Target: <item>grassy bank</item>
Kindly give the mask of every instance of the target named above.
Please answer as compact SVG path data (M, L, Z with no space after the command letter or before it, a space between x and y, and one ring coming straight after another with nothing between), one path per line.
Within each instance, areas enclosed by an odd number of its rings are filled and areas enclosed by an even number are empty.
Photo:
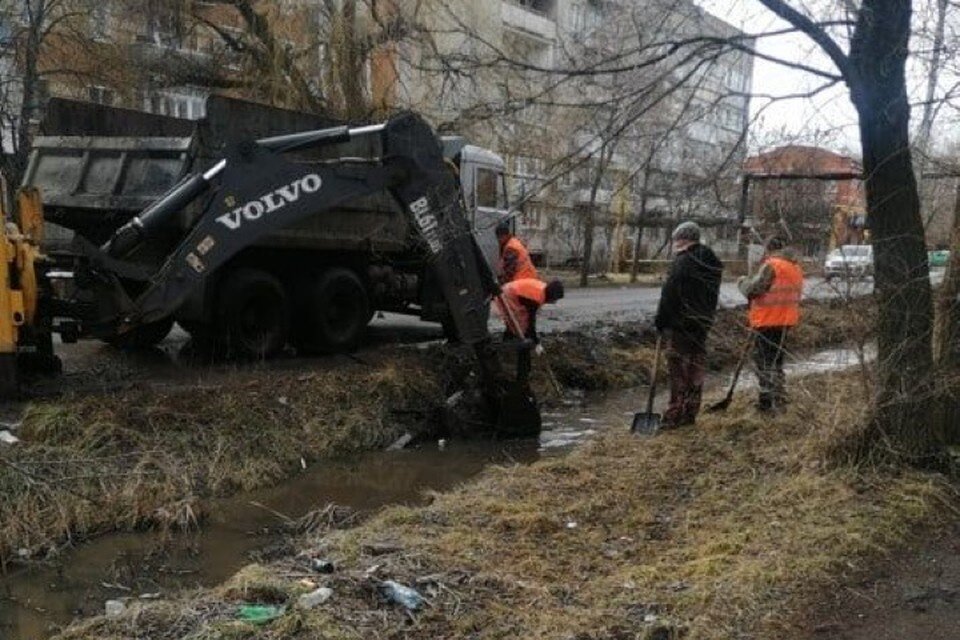
M204 388L153 387L105 394L66 396L33 404L25 415L19 446L0 450L0 562L19 554L42 555L64 543L118 529L189 526L202 517L203 499L274 483L298 471L305 463L386 446L405 432L429 437L442 431L441 406L471 365L469 353L437 347L426 350L388 349L376 364L359 364L305 371L252 370L226 375ZM643 327L618 325L572 334L552 335L546 339L549 360L564 386L588 390L625 388L646 382L652 355L653 334ZM809 308L805 325L796 335L792 347L799 350L838 343L865 314L819 304ZM742 312L724 311L718 321L710 363L716 368L733 363L746 334L742 327ZM542 371L535 381L540 397L549 402L554 396Z
M725 415L705 417L697 427L642 440L616 428L564 457L530 465L491 469L475 482L447 494L436 495L427 507L387 509L355 528L322 533L304 541L307 556L332 558L338 569L330 576L312 574L304 557L248 567L221 588L135 608L117 619L93 619L67 630L58 640L116 640L147 637L155 639L438 637L447 638L710 639L787 637L803 625L805 608L821 593L924 527L957 513L955 495L944 477L901 469L856 469L833 465L825 453L859 432L858 381L848 374L806 379L788 413L773 419L753 416L744 396ZM305 591L304 576L335 591L331 601L308 612L292 608L277 621L260 628L236 620L237 604L248 602L291 604ZM378 596L376 584L388 579L415 586L429 599L423 611L412 616Z

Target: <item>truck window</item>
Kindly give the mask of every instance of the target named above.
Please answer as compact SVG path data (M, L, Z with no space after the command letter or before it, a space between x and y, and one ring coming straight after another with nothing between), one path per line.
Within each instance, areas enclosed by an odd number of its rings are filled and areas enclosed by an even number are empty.
M504 189L504 185L501 174L495 170L483 168L477 168L476 173L476 203L478 207L498 209L506 209L506 199Z

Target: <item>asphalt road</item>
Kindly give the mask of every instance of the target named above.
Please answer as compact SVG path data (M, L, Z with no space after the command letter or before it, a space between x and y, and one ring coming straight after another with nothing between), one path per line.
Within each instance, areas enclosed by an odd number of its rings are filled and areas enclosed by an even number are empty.
M124 353L97 341L82 341L78 344L57 346L67 377L78 376L87 382L115 383L119 380L169 379L194 381L213 371L208 367L180 363L177 355L190 336L177 326L167 339L156 349L137 353ZM545 306L538 319L538 329L544 332L568 331L600 324L652 321L660 295L659 287L602 286L585 289L570 289L560 304ZM375 360L381 347L388 344L415 344L444 339L439 325L422 322L418 318L393 314L385 314L372 322L363 345L357 354L310 359L310 367L338 366L346 358ZM807 278L805 289L806 298L820 299L866 295L872 291L872 281L827 284L820 278ZM745 304L734 283L724 283L721 290L720 303L728 308ZM271 363L272 368L303 367L303 361L289 356ZM490 323L491 331L498 332L503 329L500 319L492 315ZM214 370L228 369L235 365L213 366Z
M546 305L538 314L538 331L549 332L572 330L598 323L652 321L660 296L660 287L603 286L584 289L569 289L565 298L555 305ZM873 288L872 280L827 283L820 277L806 278L804 296L808 299L825 299L841 297L858 297L871 293ZM401 338L408 331L442 338L442 333L414 318L385 313L384 318L375 320L371 326L372 338L385 337L391 333L397 338ZM733 307L744 305L746 301L733 282L725 282L720 289L720 306ZM502 325L498 318L491 317L491 330L500 330Z

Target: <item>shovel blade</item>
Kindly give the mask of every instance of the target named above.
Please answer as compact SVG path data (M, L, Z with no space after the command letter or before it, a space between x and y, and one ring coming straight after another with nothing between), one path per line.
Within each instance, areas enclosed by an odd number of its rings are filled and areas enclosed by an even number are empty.
M631 427L631 433L646 435L651 435L655 433L659 430L661 423L661 415L657 413L635 413Z
M731 403L732 398L726 398L714 404L709 406L706 410L707 413L715 413L724 411L728 408Z

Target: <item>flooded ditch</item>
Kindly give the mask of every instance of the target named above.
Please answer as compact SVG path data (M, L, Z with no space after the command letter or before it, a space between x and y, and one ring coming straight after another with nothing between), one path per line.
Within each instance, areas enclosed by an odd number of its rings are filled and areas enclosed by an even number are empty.
M318 464L275 487L244 493L204 504L205 519L196 530L172 535L155 532L119 533L102 536L63 553L52 562L14 570L0 578L0 637L4 640L34 640L46 638L74 619L103 613L107 599L161 597L177 590L217 585L249 562L269 555L294 551L289 543L291 534L283 523L331 503L367 513L385 505L422 503L426 491L444 491L468 480L491 464L528 464L544 456L559 455L603 429L628 427L632 413L644 405L646 390L639 388L590 398L568 397L544 413L544 431L539 441L427 443L406 451L369 453L351 459ZM843 369L861 362L855 351L831 350L796 359L788 368L792 376ZM725 373L708 379L708 393L714 394L730 381ZM755 380L748 373L741 388L748 388ZM666 401L661 392L658 407Z

